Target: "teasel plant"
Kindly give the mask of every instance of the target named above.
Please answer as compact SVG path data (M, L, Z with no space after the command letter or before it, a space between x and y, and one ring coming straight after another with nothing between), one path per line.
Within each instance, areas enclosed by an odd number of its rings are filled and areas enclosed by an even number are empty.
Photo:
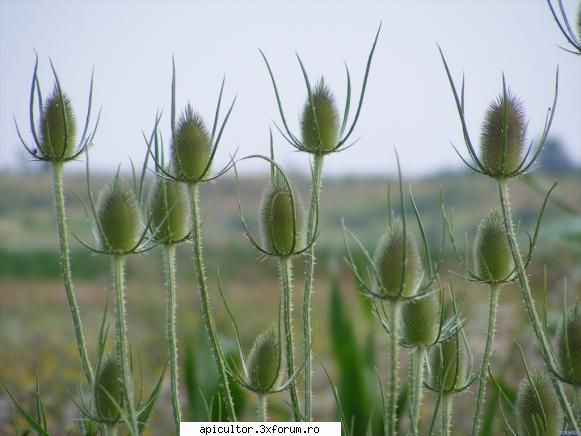
M282 123L282 127L275 123L277 129L285 140L298 151L307 153L312 156L311 162L312 184L307 226L307 238L313 238L316 232L317 210L319 209L322 180L323 163L326 156L349 148L357 142L348 143L360 117L372 61L381 28L380 24L368 56L359 98L354 118L349 123L349 118L352 101L351 90L351 79L349 69L345 63L346 77L346 100L341 121L335 96L322 77L313 87L305 67L297 52L296 56L307 88L307 98L300 117L300 135L293 133L288 124L284 111L281 96L272 69L264 52L260 51L269 73ZM305 258L305 275L303 297L303 351L307 357L305 369L305 385L304 416L306 421L312 421L312 357L309 350L312 342L311 309L315 263L315 243L307 252Z
M537 159L544 147L553 120L558 95L559 73L557 68L555 83L555 89L553 102L547 113L543 130L536 146L533 141L525 148L526 123L523 105L520 100L508 90L504 76L503 81L502 94L490 104L483 124L480 149L477 153L470 136L465 116L464 81L463 79L459 95L442 50L439 48L443 63L452 91L462 127L463 137L468 153L468 158L463 157L452 143L453 148L466 166L475 172L492 178L497 184L500 207L507 236L525 306L543 358L552 376L554 387L567 420L571 423L573 429L579 433L579 427L561 382L554 375L558 370L555 356L551 349L549 333L543 326L536 309L526 269L528 262L521 253L517 240L510 202L509 189L509 180L532 172ZM535 240L529 237L530 257Z
M240 216L245 235L250 242L264 258L272 258L277 260L280 272L280 279L282 299L282 312L285 342L285 348L286 364L289 380L293 380L289 387L294 419L297 421L306 419L301 412L296 383L294 379L295 365L294 337L292 328L293 320L292 313L293 309L292 298L293 291L292 274L292 259L308 252L315 242L318 236L318 207L315 206L313 235L305 239L304 233L304 212L300 198L292 186L289 179L281 167L274 159L273 136L270 132L270 157L259 155L253 155L242 158L238 162L249 159L260 159L269 163L271 168L270 179L265 186L262 196L259 209L259 217L260 242L253 236L248 226L243 212L238 175L237 164L234 165ZM310 343L307 352L310 353Z
M575 26L576 24L576 34L571 26L564 8L562 0L555 0L556 7L553 0L546 0L552 15L559 29L565 38L567 42L571 47L571 49L563 47L560 48L570 53L581 55L581 2L579 2Z
M64 165L79 158L93 142L99 122L100 112L92 128L90 127L93 101L93 72L90 79L88 105L81 137L77 141L78 136L77 119L73 110L73 104L61 85L59 77L51 59L50 64L55 84L48 97L43 98L38 74L39 61L36 53L36 57L31 86L29 104L29 126L34 144L31 146L24 140L15 117L14 122L19 139L32 160L48 163L52 167L53 187L59 236L61 267L67 300L71 314L83 372L89 385L93 384L94 376L87 350L82 322L73 284L71 268L64 186ZM39 117L38 122L35 108L36 104Z

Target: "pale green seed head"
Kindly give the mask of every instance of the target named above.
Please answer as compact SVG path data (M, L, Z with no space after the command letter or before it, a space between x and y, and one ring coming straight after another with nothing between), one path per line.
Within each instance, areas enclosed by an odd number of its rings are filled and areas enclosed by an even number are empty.
M404 246L404 236L403 227L401 221L396 220L382 236L375 251L374 258L375 267L379 275L386 296L395 297L399 295L402 282L402 276L404 276L402 297L408 297L413 296L420 284L422 268L421 260L415 243L410 234L406 234ZM405 245L405 260L403 259Z
M95 404L98 415L103 420L109 423L116 423L120 418L120 414L119 409L123 407L123 387L121 375L121 367L117 360L112 355L103 361L95 380Z
M571 384L581 387L581 303L577 303L566 311L565 316L565 323L561 320L556 334L557 342L556 356L558 363L561 376Z
M265 332L261 333L256 339L246 361L246 367L248 371L248 383L254 390L264 393L276 388L282 371L281 365L280 346L279 339L274 329L270 329Z
M403 340L407 343L413 345L426 347L432 345L437 339L440 321L440 308L435 293L433 293L423 298L409 301L403 304L401 314L401 325L400 329Z
M61 161L71 157L75 154L76 146L76 120L74 115L71 101L67 95L63 93L64 112L60 95L57 87L55 86L51 94L44 101L40 116L40 130L41 134L40 143L40 152L44 158L50 161ZM65 121L67 126L65 131Z
M466 383L467 377L467 358L466 353L462 345L462 339L453 336L448 339L438 344L431 348L428 354L429 372L429 384L438 391L442 390L445 394L461 388Z
M526 377L520 382L517 394L516 407L516 414L518 434L524 436L532 436L559 435L562 428L563 418L559 402L551 381L549 377L540 371L531 371L531 380Z
M172 144L172 162L176 176L179 178L187 181L196 182L205 176L205 170L207 166L211 155L212 147L210 136L203 120L199 114L194 112L189 104L180 117L176 127L175 140Z
M316 84L312 91L312 104L308 97L302 112L301 123L302 140L305 147L312 153L327 153L331 151L337 146L339 138L339 116L333 93L327 86L322 78Z
M189 231L189 208L182 184L158 178L150 196L150 201L151 227L154 232L153 236L156 241L163 244L171 244L180 241L186 237Z
M492 282L496 282L507 278L514 268L514 262L507 236L502 213L499 209L492 209L480 222L477 231L474 247L474 261L477 275L483 279Z
M142 225L140 217L140 213L137 200L133 192L118 175L116 178L102 189L100 193L97 205L97 217L102 232L101 237L101 246L107 251L120 254L125 253L133 249L139 241L142 230Z

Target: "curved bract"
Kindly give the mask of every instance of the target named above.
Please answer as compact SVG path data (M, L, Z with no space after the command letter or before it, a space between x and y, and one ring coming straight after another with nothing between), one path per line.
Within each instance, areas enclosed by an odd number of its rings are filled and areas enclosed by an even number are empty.
M108 423L113 424L120 420L120 411L123 407L123 396L122 371L119 363L113 356L109 356L100 366L95 383L95 405L99 418Z
M499 209L492 209L480 222L477 231L474 247L474 260L476 272L481 279L492 283L504 281L508 279L514 269L514 262L508 241L502 213Z
M260 334L256 339L246 361L246 366L248 373L248 378L247 383L255 392L262 393L267 393L272 390L276 389L282 372L280 367L282 366L280 345L278 337L275 330L271 329Z
M153 239L157 242L164 244L171 244L179 242L185 239L189 232L189 206L181 184L158 177L151 193L150 200L151 227L153 232Z
M468 378L467 369L468 365L466 353L462 346L461 341L457 334L431 348L428 354L428 364L430 369L428 378L429 384L433 390L448 393L459 390L465 385Z
M537 436L559 434L562 428L563 417L557 396L550 380L547 375L539 371L531 371L530 377L525 377L520 383L517 394L516 409L517 426L519 435L528 436Z
M415 346L429 347L437 341L440 329L441 310L435 293L433 292L423 297L404 302L401 309L401 326L400 324L401 339L407 344Z
M577 303L565 312L565 317L560 323L557 332L557 344L556 357L561 378L565 380L570 384L581 386L581 303Z
M44 101L41 113L40 122L41 139L39 151L46 160L55 161L65 160L73 156L76 152L76 120L73 112L72 103L69 97L65 94L61 94L55 84L51 94Z
M301 120L301 125L302 141L304 146L309 152L322 154L332 152L338 142L340 127L338 110L333 93L325 83L322 77L316 84L310 97L308 97L303 109Z

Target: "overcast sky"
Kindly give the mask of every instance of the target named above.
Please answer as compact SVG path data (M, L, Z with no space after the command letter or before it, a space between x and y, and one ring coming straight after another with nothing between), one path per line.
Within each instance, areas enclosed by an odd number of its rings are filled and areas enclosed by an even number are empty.
M538 136L553 95L555 69L560 66L560 95L552 133L564 143L575 162L581 163L581 60L557 48L565 42L551 16L546 1L484 1L298 2L74 1L0 1L0 168L21 166L26 159L17 140L12 115L18 120L26 138L31 138L27 120L30 82L34 63L34 48L40 54L40 81L46 95L53 85L48 60L52 58L80 122L84 119L91 69L95 66L95 105L104 109L92 154L92 164L100 170L112 169L129 156L138 161L145 155L141 129L151 130L157 108L166 110L162 125L166 138L169 134L171 55L176 57L178 110L189 102L211 121L222 75L226 74L225 101L239 97L218 153L216 167L226 162L230 153L239 146L241 155L268 152L268 127L280 120L271 85L258 48L267 54L279 83L290 125L297 130L300 111L307 94L294 51L299 51L313 80L324 74L342 107L345 94L344 61L350 66L356 97L359 91L366 59L379 22L383 25L372 67L363 111L354 136L362 138L355 147L326 159L326 171L335 174L384 174L394 172L393 147L397 145L406 174L417 175L462 165L448 142L462 146L460 126L436 44L441 44L456 80L465 72L467 116L474 141L478 143L481 123L488 103L501 91L501 75L504 71L511 89L523 100L529 122L529 138ZM288 169L306 169L305 157L275 135L276 156ZM564 2L570 17L575 17L578 2ZM246 165L249 172L265 164L257 162Z

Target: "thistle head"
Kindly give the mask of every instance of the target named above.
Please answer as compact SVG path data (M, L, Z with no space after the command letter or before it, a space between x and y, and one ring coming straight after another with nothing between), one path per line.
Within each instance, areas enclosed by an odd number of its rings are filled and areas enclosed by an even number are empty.
M172 146L172 162L176 176L180 180L191 182L197 182L205 176L212 152L212 141L205 124L201 116L193 111L192 107L188 104L178 121L175 132L175 136Z
M490 104L482 127L480 157L487 172L491 176L497 178L511 177L518 170L521 163L526 129L526 123L523 105L521 101L509 92L505 92Z
M557 332L557 348L556 357L558 362L560 375L569 383L577 386L581 386L581 303L577 303L568 309L565 313L565 317L559 325Z
M182 185L176 182L170 181L162 178L158 178L150 196L150 202L151 227L154 232L153 239L157 242L165 244L170 244L178 242L184 239L188 234L189 230L188 213L189 209Z
M551 381L547 375L539 371L531 371L530 378L526 377L520 382L517 394L516 405L516 414L518 434L523 435L539 436L544 435L559 434L562 428L562 424L563 418L559 402Z
M119 362L113 356L109 356L100 366L95 382L95 405L99 418L108 423L116 423L120 418L120 411L123 401L123 387L121 375L121 368Z
M60 92L56 84L53 90L54 91L44 100L40 115L41 132L40 145L40 152L43 158L49 161L57 162L66 160L74 155L76 150L76 121L74 115L71 101L67 95Z
M467 367L468 365L466 352L462 347L458 332L455 335L439 343L431 348L428 354L428 362L430 370L428 378L431 386L434 390L441 391L445 393L449 393L462 388L465 384L467 380Z
M420 257L415 243L409 234L404 234L403 227L401 221L397 220L390 225L388 229L381 238L376 249L374 256L375 267L378 273L381 287L384 288L380 291L387 297L397 298L400 294L400 289L402 297L409 297L415 294L420 285L422 266Z
M339 140L339 116L334 96L322 78L316 83L311 95L311 99L308 98L304 106L301 119L301 128L303 145L309 152L321 154L332 152L337 145Z
M402 307L401 318L401 332L402 338L407 344L426 347L430 346L437 340L438 336L440 320L440 308L435 293L431 293L423 297L405 302Z
M484 280L490 282L498 282L506 279L514 268L514 262L508 241L502 213L499 209L492 209L480 222L477 231L474 247L474 261L477 275Z
M139 241L142 229L138 202L133 192L121 178L117 175L114 180L105 186L101 191L98 199L96 212L101 234L101 242L103 249L112 253L121 254L129 252L135 248Z
M266 393L275 388L280 378L282 372L281 365L282 360L279 339L274 329L270 329L265 332L261 333L256 339L246 361L246 366L248 373L248 385L253 388L256 392Z

